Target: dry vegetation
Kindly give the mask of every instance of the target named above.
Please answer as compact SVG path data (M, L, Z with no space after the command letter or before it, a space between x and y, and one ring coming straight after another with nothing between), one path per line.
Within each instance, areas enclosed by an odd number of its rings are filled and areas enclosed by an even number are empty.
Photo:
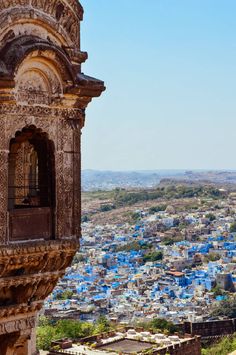
M167 186L165 190L161 190L162 196L155 198L158 194L160 190L159 189L153 190L121 190L117 189L112 191L104 191L82 192L82 208L83 218L87 218L95 224L105 224L109 223L116 224L128 222L129 223L133 223L133 213L137 210L147 211L153 207L163 205L172 205L177 212L188 210L201 210L201 208L215 206L224 198L227 196L227 193L222 194L218 192L219 190L209 187L199 190L195 187L171 186L173 187Z

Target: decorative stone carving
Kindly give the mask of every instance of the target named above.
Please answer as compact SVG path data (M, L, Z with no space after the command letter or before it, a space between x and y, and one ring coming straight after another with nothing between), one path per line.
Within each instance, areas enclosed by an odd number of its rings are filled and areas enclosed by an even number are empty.
M75 125L72 123L78 121L78 125L81 129L84 124L84 110L78 108L74 108L68 107L69 108L61 107L51 107L45 106L47 107L37 105L31 106L23 105L1 104L0 107L0 115L7 115L22 116L22 120L24 116L42 117L46 118L51 117L55 118L56 117L60 117L67 120L71 127ZM23 125L27 122L28 121L23 121Z
M8 151L6 150L1 150L0 153L0 187L1 185L0 194L0 243L5 243L7 240L7 222L8 224L7 215L7 203L8 187L7 189L8 183L8 179L7 181L8 173L7 169L8 155Z
M0 4L0 12L2 9L2 15L4 10L8 12L8 16L11 15L10 9L19 6L21 13L23 9L27 10L30 17L33 17L33 14L39 17L42 11L46 14L50 16L52 21L55 21L54 26L61 26L68 34L72 42L79 44L79 20L81 20L83 15L83 11L81 5L75 0L65 1L67 0L53 0L49 1L39 0L2 0ZM14 17L15 11L14 13L12 9L12 14ZM47 20L47 16L45 16L45 21ZM34 9L39 11L34 12ZM19 12L17 14L19 17Z

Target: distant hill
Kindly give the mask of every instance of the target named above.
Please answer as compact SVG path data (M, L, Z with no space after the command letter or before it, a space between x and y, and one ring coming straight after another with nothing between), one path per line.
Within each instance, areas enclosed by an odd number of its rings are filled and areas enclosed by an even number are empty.
M82 190L95 190L100 189L109 190L113 189L117 187L124 188L128 188L135 187L133 188L149 187L153 187L159 184L161 178L163 177L156 172L138 172L134 171L126 172L105 171L87 170L82 171Z
M236 184L236 171L210 171L196 170L192 171L178 170L162 170L140 171L109 171L87 170L82 170L82 188L84 191L101 190L111 190L115 188L127 188L125 189L134 188L152 188L158 185L160 182L168 184L170 181L174 183L179 182L190 183L211 183L224 185L225 184L229 185Z

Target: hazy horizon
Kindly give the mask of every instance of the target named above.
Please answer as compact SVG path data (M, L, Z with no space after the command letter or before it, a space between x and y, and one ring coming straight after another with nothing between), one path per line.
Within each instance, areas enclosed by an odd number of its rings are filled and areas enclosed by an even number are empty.
M111 172L227 172L225 173L232 172L236 172L236 169L180 169L170 169L172 168L166 169L140 169L133 169L120 170L104 169L82 168L82 171L86 171Z

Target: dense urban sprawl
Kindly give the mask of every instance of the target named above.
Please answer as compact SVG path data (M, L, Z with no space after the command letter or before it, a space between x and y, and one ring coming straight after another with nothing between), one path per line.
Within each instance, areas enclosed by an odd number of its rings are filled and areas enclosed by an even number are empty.
M198 200L194 196L194 204L198 203L198 208L177 208L168 201L169 204L143 208L132 207L133 223L108 223L98 224L88 220L82 224L82 234L81 247L75 258L72 266L45 303L45 313L54 318L72 318L94 322L102 314L115 323L132 324L150 320L157 317L166 319L176 324L186 321L199 321L213 319L212 311L217 303L225 299L235 291L236 275L236 236L235 232L236 208L234 193L228 193L219 199Z

